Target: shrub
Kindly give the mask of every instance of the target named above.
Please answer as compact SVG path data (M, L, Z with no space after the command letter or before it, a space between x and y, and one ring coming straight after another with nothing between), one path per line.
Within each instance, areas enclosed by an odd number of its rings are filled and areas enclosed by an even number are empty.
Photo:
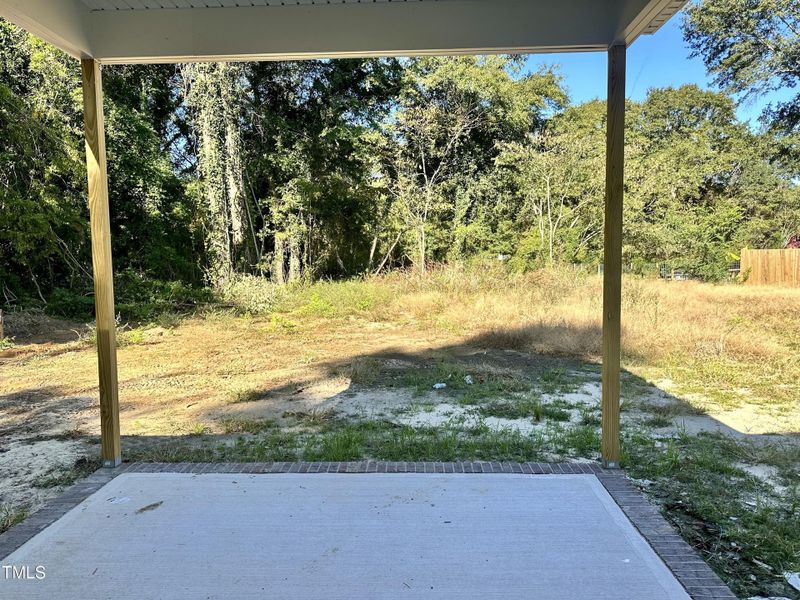
M61 288L55 288L51 294L46 307L46 312L54 316L75 319L88 319L92 318L94 311L94 298L92 294L84 291L77 291Z
M285 286L279 286L262 277L249 275L240 275L223 291L222 296L224 301L234 305L237 309L255 314L266 314L272 312L285 294Z
M117 312L123 320L141 321L154 318L166 312L184 312L202 304L214 301L214 296L208 289L196 288L179 281L164 281L153 279L135 271L127 270L118 273L115 279L115 296ZM51 294L45 312L54 316L83 320L90 320L94 314L94 292L89 288L75 289L56 288Z

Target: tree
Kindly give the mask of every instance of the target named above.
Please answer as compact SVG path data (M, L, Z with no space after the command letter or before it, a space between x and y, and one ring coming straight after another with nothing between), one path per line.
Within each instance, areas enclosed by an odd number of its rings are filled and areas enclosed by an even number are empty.
M75 60L8 23L0 20L0 118L3 134L0 139L0 287L6 300L17 298L22 302L32 298L44 303L54 288L69 288L76 291L82 306L91 304L91 264L89 246L80 68ZM174 169L170 160L171 142L167 140L179 101L173 68L162 66L105 67L104 71L105 105L112 235L117 273L132 271L151 277L196 280L191 230L191 203L186 200L184 181ZM124 297L123 285L117 289Z
M413 262L422 273L431 252L429 237L432 233L444 231L447 238L436 240L437 250L446 252L454 241L451 237L454 231L462 231L474 206L475 198L466 193L473 181L492 168L498 142L520 140L542 123L544 110L558 108L566 98L552 70L520 77L522 62L519 57L491 56L483 57L421 58L409 63L396 117L385 129L393 151L387 170L402 227L413 235L415 250ZM440 227L449 220L451 227ZM432 220L437 226L429 227Z
M202 279L196 252L202 244L196 233L197 209L193 197L186 191L187 179L172 159L185 144L185 125L179 122L178 112L182 104L180 71L171 65L104 66L103 81L106 103L105 112L112 228L115 255L121 259L114 263L118 271L129 269L158 279L177 280L199 283Z
M399 62L393 59L355 59L351 60L255 63L245 65L249 92L245 97L244 141L247 150L245 163L246 179L255 207L256 232L262 245L262 271L280 283L297 280L301 277L351 275L364 272L377 250L386 210L384 187L376 176L380 142L377 133L379 125L385 118L398 91L400 76Z
M590 140L579 131L571 130L554 131L550 130L531 136L525 144L513 143L503 145L496 164L501 168L509 170L514 191L522 198L515 215L516 225L523 230L514 258L516 263L526 268L534 265L551 264L564 260L576 260L601 230L589 217L590 203L596 203L602 196L597 157Z
M684 35L695 55L701 56L717 84L730 93L756 96L780 88L796 88L800 80L800 4L795 0L704 0L690 5L684 23ZM800 92L791 99L770 107L763 117L776 130L786 137L786 149L797 154L799 150L797 136L800 132Z
M708 279L718 279L725 275L728 265L743 246L758 245L773 237L778 223L798 209L790 174L781 173L780 165L771 163L763 137L754 133L736 119L734 102L725 94L703 90L692 84L679 87L651 90L644 102L630 110L628 143L630 148L626 182L625 235L630 260L646 263L665 261ZM770 222L772 235L757 234L756 220Z
M0 21L0 58L0 150L0 297L8 303L31 295L44 302L46 294L53 285L86 281L88 273L85 260L88 240L87 213L82 203L82 180L85 174L78 127L79 106L74 95L77 84L77 73L70 73L68 59L61 53L4 21Z
M198 166L205 216L204 225L208 266L208 279L214 288L222 290L231 282L238 263L246 259L248 254L245 245L248 228L242 164L240 89L242 81L240 65L232 63L200 63L183 65L183 77L188 91L185 101L193 109L198 141Z

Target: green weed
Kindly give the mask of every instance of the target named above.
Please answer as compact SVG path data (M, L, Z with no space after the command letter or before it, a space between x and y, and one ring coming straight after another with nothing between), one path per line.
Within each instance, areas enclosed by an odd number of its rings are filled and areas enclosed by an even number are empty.
M236 434L240 433L255 434L263 432L277 427L277 422L273 419L256 419L231 418L225 419L220 422L224 433L229 434Z

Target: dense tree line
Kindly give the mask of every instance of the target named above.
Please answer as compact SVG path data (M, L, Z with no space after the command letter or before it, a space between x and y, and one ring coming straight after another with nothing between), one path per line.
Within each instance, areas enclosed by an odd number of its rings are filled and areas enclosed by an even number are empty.
M557 70L526 73L521 56L472 57L104 67L113 245L122 298L207 286L222 290L242 274L258 275L282 283L308 278L353 276L409 266L422 271L433 262L502 256L511 269L525 270L552 263L597 264L601 258L605 122L605 102L571 103ZM797 101L773 107L759 133L737 120L734 101L729 94L687 86L651 90L644 101L628 103L625 260L642 271L662 261L709 279L720 278L741 247L779 247L800 230L800 192L798 188ZM77 63L5 22L0 25L0 303L35 301L55 303L76 295L90 304L90 269L79 73ZM725 18L732 6L757 0L711 0L690 10L686 37L731 94L797 76L796 53L788 49L757 60L774 65L762 73L744 58ZM760 0L775 5L791 28L797 25L796 7L782 0ZM757 35L772 35L762 23Z

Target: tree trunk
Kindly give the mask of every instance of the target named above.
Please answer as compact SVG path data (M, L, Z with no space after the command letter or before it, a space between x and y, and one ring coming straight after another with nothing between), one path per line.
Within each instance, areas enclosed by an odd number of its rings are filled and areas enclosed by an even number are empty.
M198 99L199 145L198 164L204 192L206 215L206 241L209 258L209 280L213 287L221 290L230 279L233 271L229 218L225 188L223 156L218 133L219 126L217 113L213 108L212 99L216 96L213 75L205 65L198 65L192 91Z
M246 222L243 175L241 160L241 140L239 132L238 85L238 66L226 63L199 63L182 67L184 80L188 88L187 103L195 112L195 124L199 141L198 166L203 192L205 215L205 240L208 257L208 278L211 285L217 289L223 289L234 275L236 262L244 246Z
M285 241L283 237L279 235L276 235L274 244L275 250L274 255L272 276L273 282L281 285L286 282L285 269Z
M225 157L225 170L226 190L230 213L232 240L234 249L241 251L244 246L246 222L244 184L241 157L240 117L237 100L238 88L238 69L228 63L219 64L220 71L220 94L222 102Z
M300 240L297 235L292 235L289 240L289 265L288 282L296 282L300 280L301 274L301 245Z
M417 235L418 241L418 256L419 262L418 269L420 273L424 275L426 271L426 260L427 256L425 227L424 223L418 227Z
M366 272L369 273L372 269L373 264L378 243L378 237L376 234L373 238L370 249L369 257Z

